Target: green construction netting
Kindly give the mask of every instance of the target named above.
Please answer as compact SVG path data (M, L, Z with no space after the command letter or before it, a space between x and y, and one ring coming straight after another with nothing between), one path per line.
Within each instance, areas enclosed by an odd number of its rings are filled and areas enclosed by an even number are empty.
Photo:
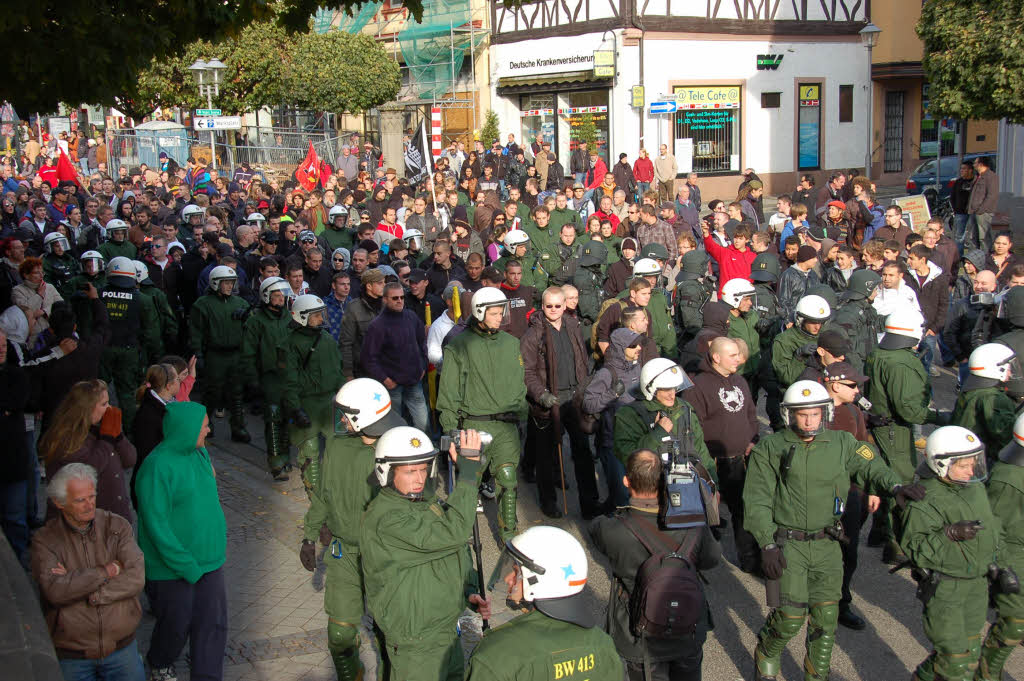
M359 7L358 11L350 15L343 10L319 9L313 17L313 31L319 33L325 33L332 30L337 30L352 33L360 32L375 17L383 2L365 2Z
M423 19L422 23L411 23L399 34L399 43L405 63L410 70L410 82L416 95L422 99L433 99L442 97L451 92L462 67L473 34L478 41L484 37L482 29L470 34L471 11L469 0L426 0L424 4Z

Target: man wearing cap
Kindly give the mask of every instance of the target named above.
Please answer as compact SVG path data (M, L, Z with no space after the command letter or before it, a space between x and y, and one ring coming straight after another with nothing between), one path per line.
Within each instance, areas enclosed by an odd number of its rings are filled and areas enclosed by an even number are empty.
M840 200L833 200L828 202L825 213L818 218L818 225L826 229L827 237L833 239L837 244L844 245L847 243L849 234L852 232L852 225L850 220L846 216L846 204Z
M778 291L778 303L784 314L784 318L787 323L793 321L796 304L804 295L808 288L820 283L816 273L812 271L818 260L817 252L813 247L805 245L799 247L795 264L783 271L779 278Z
M408 284L408 290L405 297L405 307L415 313L422 323L426 325L426 309L430 307L430 315L432 320L437 320L447 307L440 297L428 291L429 279L425 270L418 268L414 268L409 271L407 280Z
M833 363L844 361L849 353L849 343L844 333L836 328L819 332L815 343L809 343L797 350L807 366L799 376L797 380L812 380L822 384L825 369Z
M366 375L360 362L363 340L370 322L377 317L382 308L385 274L378 269L366 269L361 276L360 296L350 302L342 319L342 325L338 345L340 352L345 379L349 380Z
M632 275L634 260L639 247L637 240L633 237L626 237L619 243L619 249L621 256L619 260L609 265L606 271L606 277L604 285L604 291L607 297L617 296L628 286L628 282Z
M842 201L842 191L846 181L846 177L844 173L840 171L836 171L831 173L828 180L817 192L814 204L814 215L815 219L819 219L826 214L828 205L832 201Z
M881 503L877 495L868 495L860 484L851 482L841 520L845 536L850 541L842 545L843 571L842 594L839 604L839 624L853 630L863 630L867 623L853 611L850 587L853 575L857 567L857 556L861 528L869 513L873 513ZM858 440L864 442L870 441L865 414L856 403L860 398L860 387L868 380L847 361L838 361L828 365L822 372L822 380L833 402L834 417L829 426L829 430L843 430L850 433Z

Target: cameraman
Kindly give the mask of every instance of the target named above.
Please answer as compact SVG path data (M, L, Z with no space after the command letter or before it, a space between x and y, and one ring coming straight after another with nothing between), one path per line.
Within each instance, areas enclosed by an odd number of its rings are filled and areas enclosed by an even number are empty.
M996 286L996 275L988 270L980 270L973 281L973 294L966 295L953 303L942 337L943 343L959 365L959 381L961 385L968 374L968 359L971 353L978 345L988 342L991 337L996 314L996 308L993 296Z
M628 680L635 681L652 678L676 681L696 681L701 678L702 650L710 625L706 601L705 610L698 620L695 631L689 637L666 639L641 639L632 634L629 619L629 599L638 570L651 554L624 523L626 518L649 529L647 534L657 546L672 544L668 551L688 542L695 533L699 535L690 553L695 570L705 570L717 566L722 552L706 526L688 529L658 530L659 493L662 483L662 465L657 455L649 449L640 449L630 454L626 461L626 474L623 481L630 494L629 506L619 509L615 515L599 517L589 526L589 534L597 549L609 557L615 581L609 597L607 628L615 643L618 653L626 661ZM644 669L645 659L650 661L650 668Z

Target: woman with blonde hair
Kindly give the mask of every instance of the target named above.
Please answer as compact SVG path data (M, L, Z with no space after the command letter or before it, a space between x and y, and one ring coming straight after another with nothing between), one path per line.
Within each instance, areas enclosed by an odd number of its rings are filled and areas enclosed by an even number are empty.
M76 462L85 463L96 469L98 476L96 507L118 514L131 521L133 517L126 481L125 471L136 464L136 450L124 435L121 422L121 410L110 406L107 385L104 381L96 379L75 383L59 405L50 426L40 439L38 449L44 459L48 480L65 464ZM56 510L51 504L48 508L48 517L55 517Z
M163 439L162 426L167 403L174 401L181 382L175 366L170 363L159 363L149 367L146 373L145 382L136 391L136 401L138 408L133 424L133 438L137 454L137 460L131 479L131 497L134 508L138 506L135 490L135 481L136 475L148 455Z

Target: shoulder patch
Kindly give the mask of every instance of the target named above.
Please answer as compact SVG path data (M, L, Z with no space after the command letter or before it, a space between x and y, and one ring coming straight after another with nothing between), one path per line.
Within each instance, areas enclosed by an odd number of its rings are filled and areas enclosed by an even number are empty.
M856 448L856 453L866 460L871 461L874 457L874 453L870 446L866 444L862 444Z

